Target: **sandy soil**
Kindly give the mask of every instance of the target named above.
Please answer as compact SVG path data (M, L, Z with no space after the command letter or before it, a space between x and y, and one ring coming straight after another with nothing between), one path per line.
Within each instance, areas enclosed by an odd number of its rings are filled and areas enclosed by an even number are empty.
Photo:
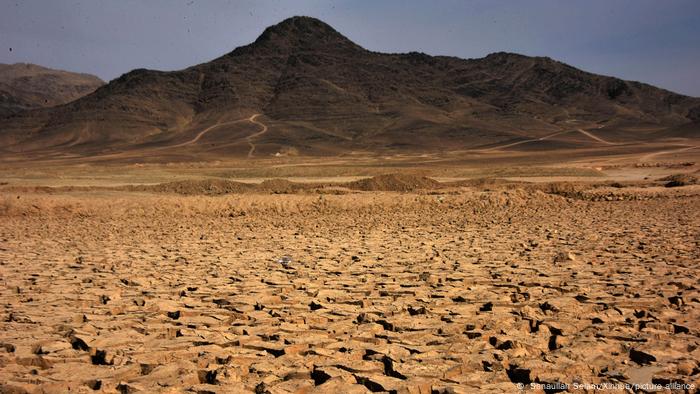
M195 196L108 191L44 193L0 192L0 392L195 392L202 393L259 392L282 393L341 392L517 392L519 383L568 384L571 392L576 384L700 384L700 296L697 283L700 253L700 191L696 185L676 188L618 189L591 191L606 197L598 201L520 190L485 191L472 188L401 193L355 191L342 195L316 194ZM645 199L630 200L641 193Z

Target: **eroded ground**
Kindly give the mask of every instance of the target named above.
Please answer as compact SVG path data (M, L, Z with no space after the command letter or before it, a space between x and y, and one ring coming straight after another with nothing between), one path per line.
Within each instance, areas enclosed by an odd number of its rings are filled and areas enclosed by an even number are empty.
M537 192L460 190L436 194L371 192L342 195L237 195L201 197L108 192L78 195L4 194L0 211L0 392L260 392L283 393L328 392L517 392L517 383L579 383L700 384L700 293L698 286L700 255L700 194L690 186L640 201L583 201Z

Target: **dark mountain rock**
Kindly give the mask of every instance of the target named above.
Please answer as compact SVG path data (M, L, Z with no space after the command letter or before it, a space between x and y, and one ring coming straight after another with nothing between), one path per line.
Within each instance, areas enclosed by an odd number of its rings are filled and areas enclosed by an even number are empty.
M16 64L0 64L0 117L17 113L29 109L48 107L67 103L92 92L105 83L96 76L51 69L27 63L18 63Z

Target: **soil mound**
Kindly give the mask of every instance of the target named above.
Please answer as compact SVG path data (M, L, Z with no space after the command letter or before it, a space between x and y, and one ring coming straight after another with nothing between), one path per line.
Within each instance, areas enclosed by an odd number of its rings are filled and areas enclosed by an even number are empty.
M693 175L687 174L675 174L669 176L658 179L659 181L666 182L665 185L667 187L677 187L690 185L694 185L699 183L699 178Z
M511 181L499 178L472 178L474 179L469 179L443 183L443 185L447 187L470 187L478 189L504 189L516 187L521 187L527 183L519 181Z
M267 192L279 194L294 193L309 188L313 185L298 183L283 179L270 179L262 182L256 186L256 190L262 192Z
M576 182L552 182L548 183L536 184L527 185L526 189L530 191L541 191L547 194L551 194L571 198L583 198L585 190L595 187L596 185Z
M164 183L153 185L147 185L129 186L128 189L132 191L158 192L161 193L173 193L185 195L220 195L234 193L240 193L248 191L256 186L245 183L226 180L214 179L208 179L206 180L189 180Z
M398 191L403 192L424 189L434 189L440 187L440 183L433 179L427 177L403 174L386 174L347 183L345 187L355 190L368 191Z

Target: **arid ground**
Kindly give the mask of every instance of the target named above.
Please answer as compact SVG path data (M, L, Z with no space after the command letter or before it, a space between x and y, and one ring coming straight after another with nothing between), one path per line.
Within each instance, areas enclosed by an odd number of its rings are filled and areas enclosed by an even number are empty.
M700 384L700 273L700 190L697 158L691 150L678 157L662 151L639 162L612 156L560 166L547 163L526 166L515 159L493 167L446 160L419 165L420 160L329 160L309 164L269 162L245 166L240 163L173 164L7 165L0 174L0 393L63 393L67 392L324 393L375 392L418 393L517 392L520 386L535 392L597 392L601 390L625 392L624 384L637 385L640 392L695 392Z

